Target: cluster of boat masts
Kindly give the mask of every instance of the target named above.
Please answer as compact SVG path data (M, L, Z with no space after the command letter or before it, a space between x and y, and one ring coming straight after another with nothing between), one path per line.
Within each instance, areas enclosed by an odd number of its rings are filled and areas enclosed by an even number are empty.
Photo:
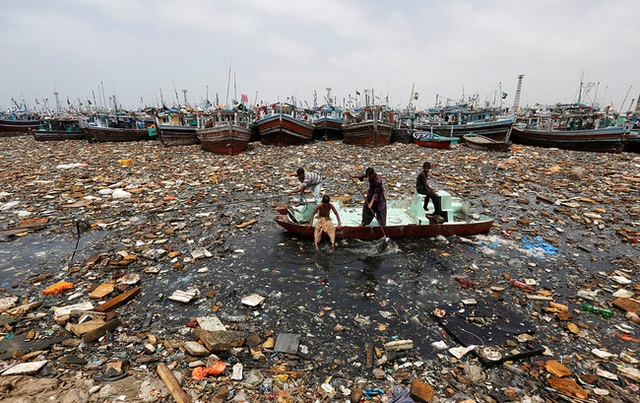
M397 111L387 106L365 103L362 107L342 108L333 103L311 108L304 108L292 103L283 102L249 107L245 99L232 107L190 108L186 106L171 108L165 106L137 111L108 110L74 111L44 115L15 110L3 113L0 119L0 135L31 134L38 140L87 140L91 142L136 141L157 139L167 146L199 144L207 151L232 155L245 150L249 142L256 141L277 146L293 146L316 140L326 141L341 140L348 144L370 147L380 147L393 143L415 143L421 146L435 148L448 148L459 143L483 150L509 151L511 143L585 151L606 152L638 151L638 111L620 114L608 109L602 111L581 103L559 104L542 108L512 109L488 106L482 107L464 103L421 110L409 107Z

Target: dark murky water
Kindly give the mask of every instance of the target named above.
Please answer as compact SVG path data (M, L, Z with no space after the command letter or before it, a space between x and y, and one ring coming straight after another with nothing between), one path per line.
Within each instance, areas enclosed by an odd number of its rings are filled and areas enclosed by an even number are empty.
M143 293L123 309L134 331L143 331L148 325L157 331L180 332L190 317L216 315L223 320L241 316L251 318L236 325L254 331L270 329L278 333L301 333L303 343L313 355L320 353L325 359L350 357L360 363L365 344L396 339L412 339L416 346L411 353L430 358L437 351L431 344L444 339L440 327L428 316L435 306L477 296L477 290L494 285L508 286L501 273L508 272L513 278L534 278L560 295L575 295L575 284L583 281L587 271L594 272L602 268L601 264L589 262L589 256L556 254L546 255L540 250L535 254L522 248L524 244L494 235L477 237L475 245L464 243L454 236L447 241L432 239L410 239L367 242L352 240L337 241L335 252L330 253L328 241L322 243L320 252L315 251L312 240L296 238L268 223L262 231L248 236L232 235L225 241L230 254L196 261L182 271L173 270L166 262L162 263L163 270L157 274L144 274L137 263L123 271L140 273ZM89 231L81 237L75 257L71 260L77 242L71 232L40 232L0 244L0 279L5 289L16 286L15 294L23 293L29 278L41 273L52 273L60 280L74 279L62 267L79 264L94 253L120 249L118 234L107 231ZM201 295L187 305L166 299L175 290L185 290L196 287ZM82 276L83 284L107 282L115 273L96 267ZM239 304L242 297L254 293L267 297L264 304L257 310ZM468 278L475 284L472 288L465 289L455 277ZM531 302L521 300L523 306L513 308L523 314ZM215 298L206 298L205 293L216 290ZM336 326L343 326L344 330L336 331Z

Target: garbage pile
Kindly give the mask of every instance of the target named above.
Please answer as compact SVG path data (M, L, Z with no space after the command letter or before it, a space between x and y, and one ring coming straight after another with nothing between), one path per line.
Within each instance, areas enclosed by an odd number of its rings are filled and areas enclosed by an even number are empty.
M376 150L335 142L317 142L297 147L278 147L252 143L244 153L234 156L211 155L195 146L165 147L154 142L129 143L37 142L27 137L2 138L0 166L0 323L0 399L70 402L162 401L193 402L365 402L639 401L638 348L640 340L639 314L640 158L634 154L597 154L514 146L507 154L476 151L460 145L448 150L427 149L410 144L394 144ZM471 214L487 214L496 220L488 236L397 240L396 247L383 251L357 240L338 241L334 254L327 249L316 252L312 241L286 235L273 222L274 208L294 200L283 192L299 184L293 174L299 166L325 176L325 193L357 207L363 200L347 174L362 173L370 165L383 177L388 198L410 197L423 161L432 161L433 186L468 200Z

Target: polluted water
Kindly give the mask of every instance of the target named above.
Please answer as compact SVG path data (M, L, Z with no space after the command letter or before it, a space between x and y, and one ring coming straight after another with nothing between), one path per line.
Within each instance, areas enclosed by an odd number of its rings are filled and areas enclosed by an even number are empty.
M252 143L244 153L232 157L207 154L195 146L165 147L149 142L129 144L37 143L31 138L2 138L0 229L8 232L27 219L48 220L44 226L0 238L0 269L4 326L0 370L22 363L34 366L22 376L52 382L98 401L121 395L123 400L161 401L171 399L163 366L181 380L175 383L195 400L310 401L333 398L358 402L364 395L389 401L395 387L409 387L415 379L433 388L433 393L449 401L559 400L561 395L584 396L634 394L638 326L632 315L638 295L638 158L630 154L600 155L519 146L501 155L458 147L436 153L408 144L392 144L384 148L391 158L380 159L377 151L332 141L293 147L275 147ZM333 254L325 240L317 253L312 239L295 237L274 224L275 208L288 201L281 192L296 185L289 175L301 166L326 176L324 192L358 208L363 199L346 177L373 164L383 179L388 199L410 198L425 154L434 163L433 184L470 202L469 215L490 215L495 221L488 235L364 241L337 239ZM213 345L212 332L244 338L232 346ZM222 369L216 357L227 365L221 375L192 376L194 367ZM519 330L500 344L486 338L498 330ZM41 292L59 283L72 283L71 289L50 296ZM89 222L89 230L77 232L78 220ZM96 311L116 302L118 306L106 312ZM25 146L41 158L25 155ZM132 165L120 166L121 159L132 160ZM465 333L473 343L464 346ZM245 372L231 369L241 363Z

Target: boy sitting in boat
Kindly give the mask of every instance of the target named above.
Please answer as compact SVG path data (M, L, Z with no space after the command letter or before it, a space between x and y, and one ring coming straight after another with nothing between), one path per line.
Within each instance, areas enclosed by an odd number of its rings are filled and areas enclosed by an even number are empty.
M331 244L331 251L335 251L335 241L336 229L333 224L330 217L330 213L332 210L337 218L338 224L337 229L341 230L342 226L340 216L330 200L329 196L324 195L320 204L318 204L312 213L308 226L309 227L313 226L313 221L316 213L319 213L314 232L315 249L319 251L319 245L323 231L329 236Z

